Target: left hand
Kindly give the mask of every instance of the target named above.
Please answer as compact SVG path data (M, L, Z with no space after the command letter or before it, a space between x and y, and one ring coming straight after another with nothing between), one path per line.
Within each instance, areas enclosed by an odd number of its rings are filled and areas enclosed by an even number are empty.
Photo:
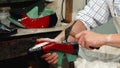
M105 45L105 43L107 39L106 37L108 36L105 34L99 34L94 32L88 31L83 31L75 35L76 41L77 42L83 47L88 49L91 50L92 48L90 47L95 47L96 48L101 47L104 43Z
M45 59L45 61L46 61L50 64L56 64L58 61L58 57L57 53L53 52L55 53L48 53L41 56L41 58Z
M58 61L58 57L57 53L53 52L55 53L47 53L41 56L41 58L42 58L50 64L56 64ZM38 44L42 41L40 40L44 41L53 42L59 42L54 39L46 38L39 38L41 39L37 39L36 41Z

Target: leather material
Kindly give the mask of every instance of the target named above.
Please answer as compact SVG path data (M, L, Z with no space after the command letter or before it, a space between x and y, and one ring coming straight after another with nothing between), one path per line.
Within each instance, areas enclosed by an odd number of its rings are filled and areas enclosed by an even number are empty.
M47 16L39 18L31 18L29 17L25 14L24 13L22 19L21 24L23 25L27 28L44 28L48 27L49 23L49 18L50 20L49 16Z
M31 18L26 15L28 14L23 14L21 24L27 28L46 28L55 26L57 22L57 18L56 13L42 17L38 18Z

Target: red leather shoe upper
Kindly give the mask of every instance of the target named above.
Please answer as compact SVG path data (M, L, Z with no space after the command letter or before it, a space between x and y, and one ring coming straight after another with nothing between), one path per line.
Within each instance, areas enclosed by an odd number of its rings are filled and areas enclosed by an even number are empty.
M25 26L27 28L47 28L49 25L50 16L46 16L38 18L31 18L26 15L28 14L24 14L23 13L22 18L21 24Z

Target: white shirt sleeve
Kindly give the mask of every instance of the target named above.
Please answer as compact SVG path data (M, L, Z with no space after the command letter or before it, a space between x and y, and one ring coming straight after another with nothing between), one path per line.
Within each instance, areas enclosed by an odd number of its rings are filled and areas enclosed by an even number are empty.
M106 1L107 0L90 0L88 4L86 5L84 9L79 11L76 15L74 20L81 20L85 25L88 30L90 30L90 29L105 23L107 22L110 16L110 13L108 5Z

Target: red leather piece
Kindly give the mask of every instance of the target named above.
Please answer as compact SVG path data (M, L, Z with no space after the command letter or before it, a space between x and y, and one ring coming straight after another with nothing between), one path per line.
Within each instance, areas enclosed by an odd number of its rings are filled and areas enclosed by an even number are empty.
M50 42L50 44L48 44L42 47L44 52L56 51L60 51L61 52L73 54L74 50L73 45L69 44L64 44L60 43Z
M21 24L25 26L27 28L47 28L49 25L50 16L46 16L38 18L31 18L26 15L28 14L24 14L23 13L22 18Z

